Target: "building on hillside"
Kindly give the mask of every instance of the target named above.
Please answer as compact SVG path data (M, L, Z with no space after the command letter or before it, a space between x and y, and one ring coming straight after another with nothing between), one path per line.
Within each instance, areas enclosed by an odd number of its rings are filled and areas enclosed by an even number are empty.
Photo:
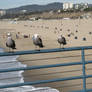
M73 9L73 5L74 7L73 3L63 3L63 10L69 10Z
M60 8L57 12L57 13L61 13L61 12Z
M2 16L6 15L6 11L4 10L0 10L0 16Z
M89 7L88 4L89 3L84 3L83 8L85 9Z
M27 10L21 10L22 15L23 14L27 12Z
M80 6L80 4L75 4L74 9L78 10Z
M48 12L50 13L49 14L53 15L54 11L52 10Z
M75 8L74 6L75 9L83 10L87 8L88 8L88 3L81 3L79 4L75 4Z

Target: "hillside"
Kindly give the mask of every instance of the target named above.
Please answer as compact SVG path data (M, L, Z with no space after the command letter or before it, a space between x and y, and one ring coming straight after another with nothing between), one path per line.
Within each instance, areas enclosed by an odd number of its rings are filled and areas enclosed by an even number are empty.
M28 5L15 8L7 9L7 12L11 12L16 13L20 12L22 10L27 10L27 12L33 12L40 11L38 12L46 11L55 10L62 9L63 5L63 3L60 3L56 2L58 3L54 2L56 3L52 3L45 5L35 5L37 4L32 5Z

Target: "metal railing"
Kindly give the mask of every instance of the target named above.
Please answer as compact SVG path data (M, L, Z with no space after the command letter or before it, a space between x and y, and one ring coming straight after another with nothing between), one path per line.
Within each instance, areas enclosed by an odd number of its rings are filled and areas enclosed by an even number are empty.
M0 56L7 56L20 55L33 54L48 53L61 52L68 51L72 51L81 50L81 61L77 62L64 63L60 64L43 65L39 66L31 66L27 67L13 68L4 69L0 69L0 73L10 72L24 70L33 70L40 69L49 68L58 67L67 66L82 65L82 70L83 74L81 76L77 76L71 77L62 78L47 80L41 80L29 82L20 83L5 85L0 86L0 89L13 87L17 87L27 85L31 85L42 84L46 83L57 82L71 80L83 79L83 90L77 91L73 91L76 92L91 92L92 90L92 89L87 89L86 86L86 79L88 78L92 78L92 75L86 75L85 66L87 64L92 63L92 61L86 61L85 58L85 50L92 49L92 46L86 46L82 47L78 47L64 48L65 49L60 48L50 49L46 49L38 51L34 50L26 51L17 51L13 53L9 53L5 52L4 53L0 53Z

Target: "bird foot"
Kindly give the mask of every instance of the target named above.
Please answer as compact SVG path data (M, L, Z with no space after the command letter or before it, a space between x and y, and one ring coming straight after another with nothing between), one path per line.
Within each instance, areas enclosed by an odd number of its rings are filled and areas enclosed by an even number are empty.
M14 53L14 51L10 52L13 53Z
M8 51L8 53L13 53L10 51Z
M8 53L14 53L14 51L8 51Z

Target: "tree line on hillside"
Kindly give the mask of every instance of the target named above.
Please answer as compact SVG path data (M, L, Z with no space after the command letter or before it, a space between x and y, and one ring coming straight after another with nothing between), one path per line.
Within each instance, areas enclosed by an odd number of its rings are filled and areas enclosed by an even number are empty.
M12 19L17 18L25 20L29 19L28 18L27 16L36 15L43 14L44 12L49 13L51 11L46 11L42 12L36 11L37 12L33 12L19 13L6 13L6 15L0 16L0 19ZM78 10L71 9L73 10L66 10L68 11L61 10L61 12L59 12L59 14L66 13L80 12L80 10L76 9ZM92 7L91 7L84 9L84 12L88 12L92 11ZM58 13L56 9L55 11L54 9L53 13Z

